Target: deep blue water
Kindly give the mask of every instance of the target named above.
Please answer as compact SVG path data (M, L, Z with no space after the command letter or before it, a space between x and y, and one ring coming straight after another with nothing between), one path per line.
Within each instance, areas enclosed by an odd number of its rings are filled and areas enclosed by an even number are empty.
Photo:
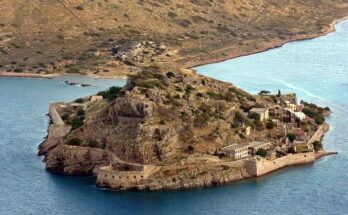
M48 120L46 115L49 103L55 101L69 101L98 91L112 85L122 85L125 81L105 80L96 80L79 77L65 77L48 80L42 79L0 78L0 214L144 214L348 214L348 149L348 137L346 133L348 129L348 20L337 25L337 31L326 36L311 40L291 43L280 48L262 53L197 68L200 73L218 79L231 82L253 93L263 90L269 90L275 92L279 89L283 92L296 92L300 98L323 105L328 105L335 111L328 120L332 128L326 136L324 142L326 148L338 151L340 155L324 158L312 165L288 168L260 178L222 187L180 192L151 193L143 192L114 192L101 190L95 187L91 178L83 177L73 177L54 175L46 172L40 157L36 156L37 146L46 134ZM80 82L91 82L94 87L86 88L67 86L61 82L66 79L76 79Z

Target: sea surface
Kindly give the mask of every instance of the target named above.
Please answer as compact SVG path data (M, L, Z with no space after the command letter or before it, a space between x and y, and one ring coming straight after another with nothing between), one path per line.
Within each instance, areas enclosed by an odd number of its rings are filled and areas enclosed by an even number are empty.
M48 119L46 115L49 103L56 101L68 101L97 92L113 85L123 86L125 80L96 80L84 77L63 77L46 79L0 78L0 215L15 214L65 214L69 215L110 214L140 215L145 214L204 214L348 214L348 64L348 20L337 24L337 31L316 39L290 43L280 48L261 53L196 68L199 73L234 84L252 93L267 90L276 93L279 89L283 92L295 92L300 99L331 107L333 114L328 118L331 128L323 141L326 149L340 152L337 156L326 157L311 165L287 168L260 178L241 182L221 187L178 192L114 192L95 188L92 177L72 177L51 174L45 171L42 157L37 157L37 147L47 133ZM68 80L83 83L90 83L94 86L85 88L64 85L63 80Z

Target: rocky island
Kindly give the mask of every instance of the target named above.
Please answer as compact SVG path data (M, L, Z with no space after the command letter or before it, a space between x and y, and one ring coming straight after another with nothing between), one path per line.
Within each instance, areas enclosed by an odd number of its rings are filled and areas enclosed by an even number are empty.
M321 139L328 128L324 118L331 110L304 101L298 102L295 94L283 94L279 92L273 95L264 89L257 95L252 95L230 84L205 77L187 69L167 69L153 66L143 68L138 74L130 76L127 83L123 88L113 87L96 95L79 99L70 103L55 103L51 105L49 113L51 121L47 138L39 147L39 154L45 156L44 160L48 171L71 175L94 175L98 186L119 190L175 190L222 185L243 179L257 177L287 166L313 163L317 157L323 155Z

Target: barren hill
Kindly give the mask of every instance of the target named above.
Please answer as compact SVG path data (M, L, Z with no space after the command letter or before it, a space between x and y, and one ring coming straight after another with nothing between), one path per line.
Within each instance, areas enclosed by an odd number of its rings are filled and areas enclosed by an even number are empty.
M181 66L191 66L223 59L260 50L278 45L291 39L311 37L324 32L333 20L348 15L348 3L343 0L239 0L193 0L189 1L179 0L72 0L2 0L0 6L0 66L2 71L12 72L55 73L61 72L76 73L92 73L109 76L118 75L127 75L136 71L133 65L166 64Z

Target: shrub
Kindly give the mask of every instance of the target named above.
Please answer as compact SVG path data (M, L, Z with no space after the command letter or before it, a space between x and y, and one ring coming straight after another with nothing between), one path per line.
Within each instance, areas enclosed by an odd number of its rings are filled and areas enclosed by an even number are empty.
M117 98L119 94L122 89L123 88L116 86L112 86L114 87L110 87L108 90L99 92L98 95L102 96L105 99L109 99L107 100L111 101Z
M191 154L194 153L194 147L190 145L187 147L187 152Z
M77 115L80 116L84 116L85 115L85 111L81 108L77 111Z
M96 148L98 146L98 142L95 140L90 140L89 143L89 147L94 148Z
M253 119L256 121L260 121L260 115L254 112L250 112L248 115L248 118Z
M82 6L78 6L77 5L76 10L80 10L80 11L84 10L84 7Z
M169 78L171 78L175 77L175 74L173 72L169 72L165 75Z
M77 117L79 118L75 118L68 122L67 124L71 125L73 127L70 129L75 130L78 128L82 127L84 123L83 120L85 119L82 117Z
M69 140L68 141L67 143L68 145L77 146L81 145L82 141L80 138L76 137L74 138L73 138Z
M314 119L316 124L321 125L325 122L325 118L322 116L318 115L317 117L316 115Z
M266 124L266 128L269 129L273 129L275 126L273 122L274 121L268 120Z
M295 148L293 146L288 149L288 153L290 153L295 154L296 152Z
M64 113L61 118L62 118L63 122L64 121L68 120L69 116L69 114L68 113Z
M261 148L257 150L256 155L263 157L266 157L267 155L267 151L265 149Z
M289 133L287 136L290 142L292 142L296 139L296 135L292 133Z
M74 102L79 103L83 103L85 101L81 98L76 99Z
M319 150L323 149L323 146L321 142L319 141L315 141L314 143L313 141L313 146L315 151L319 151Z
M186 94L190 94L192 91L193 90L195 89L190 85L187 85L185 89Z

